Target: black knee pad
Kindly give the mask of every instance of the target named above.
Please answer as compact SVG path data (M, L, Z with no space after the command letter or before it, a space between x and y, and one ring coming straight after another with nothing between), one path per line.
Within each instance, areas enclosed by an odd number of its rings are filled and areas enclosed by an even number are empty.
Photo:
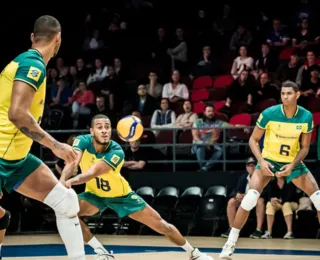
M4 216L1 218L0 219L0 230L2 230L7 229L10 223L11 217L11 216L10 212L6 211Z

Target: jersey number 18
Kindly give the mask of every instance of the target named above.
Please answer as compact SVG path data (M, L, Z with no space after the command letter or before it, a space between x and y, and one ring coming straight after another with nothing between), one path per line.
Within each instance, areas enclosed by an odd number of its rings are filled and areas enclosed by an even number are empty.
M111 189L109 182L100 178L96 177L96 182L97 188L102 190L106 192L110 191Z

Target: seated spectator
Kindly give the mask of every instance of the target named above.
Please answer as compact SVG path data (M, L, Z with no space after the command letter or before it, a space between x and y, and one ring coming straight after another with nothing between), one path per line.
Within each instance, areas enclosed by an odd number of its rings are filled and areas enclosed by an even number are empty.
M107 66L103 66L102 60L98 58L96 59L95 60L95 64L94 68L90 74L87 80L87 84L88 86L93 83L97 82L101 82L104 78L108 76L108 68Z
M233 64L231 70L231 75L236 79L238 78L242 71L246 70L249 71L249 70L252 71L253 70L254 62L253 58L248 56L247 55L247 47L243 46L242 45L239 49L239 52L240 56L238 56L235 60L234 58Z
M229 229L224 233L221 236L225 238L228 238L231 229L233 225L234 220L236 216L236 213L241 203L243 198L249 189L249 182L252 175L255 169L256 160L252 157L249 157L246 163L246 167L247 173L242 175L239 179L236 188L234 192L232 192L230 200L228 201L227 210L227 214L229 226ZM265 216L265 202L262 194L257 202L256 209L256 218L257 224L256 229L250 236L250 238L254 238L256 239L261 238L262 234L262 228Z
M277 86L271 83L269 79L268 73L263 72L260 76L258 80L258 84L256 90L254 103L258 103L260 101L264 100L273 99L277 101L277 103L280 99L280 92L277 87Z
M230 86L227 89L227 98L225 104L226 105L219 110L219 111L226 114L230 114L230 108L232 104L232 103L241 101L247 103L247 110L250 111L252 110L253 99L254 89L254 81L252 81L249 77L249 73L247 70L243 70L238 78L232 82Z
M270 46L277 48L286 46L290 38L283 28L279 19L274 19L273 22L273 27L271 31L267 37L267 41Z
M78 87L74 92L72 96L69 100L68 104L71 104L72 111L72 115L70 115L74 118L73 125L74 128L77 128L78 124L78 117L81 115L90 115L91 111L89 105L92 105L94 102L94 95L92 91L91 90L87 90L87 86L84 82L80 82Z
M149 82L150 83L146 84L147 93L154 98L157 99L161 98L162 92L162 86L158 81L157 83L158 76L157 78L157 74L155 71L151 71L149 74Z
M145 151L148 150L144 147L140 147L141 141L139 140L135 140L137 141L130 142L130 148L125 151L125 161L123 167L127 168L131 171L143 171L146 167L146 166L148 159L148 152Z
M310 81L308 82L304 81L304 82L300 87L300 96L298 101L299 105L304 106L302 107L307 107L308 104L311 97L314 97L317 93L320 86L319 72L316 68L312 68L310 74L311 74Z
M160 106L162 108L160 109L155 110L152 116L151 122L151 126L150 127L154 129L169 128L173 127L175 123L176 118L176 114L173 110L169 109L169 103L168 99L164 98L162 98ZM160 133L158 132L160 131L154 130L153 131L156 137Z
M175 122L174 127L179 128L191 128L194 122L198 117L198 115L192 111L192 105L191 101L187 100L185 100L183 106L184 113L179 115Z
M215 75L215 68L216 70L214 63L211 53L211 47L207 45L204 45L202 51L202 55L193 69L191 75L190 73L190 78L192 79L197 77L204 76L208 75L211 76Z
M83 58L78 58L76 62L76 67L77 71L76 76L78 81L82 81L86 82L87 79L89 74L89 70L88 70L84 61Z
M290 60L288 63L280 64L276 72L275 78L277 83L277 84L281 85L283 82L288 80L291 81L295 82L297 77L298 72L300 67L299 64L299 56L296 54L291 54L290 59Z
M91 113L91 119L96 115L99 114L103 114L107 116L110 120L112 126L116 126L117 122L117 117L115 113L107 106L104 96L97 96L96 99L95 103L95 107L92 108ZM91 120L88 120L88 123L90 127L91 121Z
M231 38L229 46L232 51L236 51L237 50L242 46L249 47L253 39L251 32L246 29L243 25L238 25L237 31L234 32Z
M287 184L285 178L286 177L279 177L272 180L269 184L267 190L268 202L266 207L267 223L267 230L261 238L266 239L272 239L272 228L274 223L275 215L276 211L282 210L287 228L287 232L284 237L286 239L292 239L294 238L292 229L293 213L295 211L298 209L298 202L297 204L298 198L296 188L291 182Z
M319 71L320 73L320 67L317 63L316 65L316 57L314 52L312 51L308 51L307 54L307 60L306 64L301 66L299 70L297 75L296 82L300 87L302 84L309 83L309 82L311 78L311 71L315 69Z
M255 64L255 72L257 76L261 75L262 72L275 72L277 68L278 63L277 59L271 51L270 53L270 45L269 47L268 43L263 43L261 47L261 52L258 57Z
M180 75L179 71L175 70L172 73L171 78L171 82L164 85L162 92L162 98L166 98L168 99L170 103L176 103L179 101L185 100L189 99L189 92L187 86L180 81Z
M157 108L156 99L147 93L147 89L145 85L139 85L137 91L137 97L132 101L132 105L131 111L138 111L140 112L142 116L151 116Z
M65 80L61 79L59 79L55 87L51 87L50 92L50 97L52 102L51 102L50 106L53 107L61 106L67 103L68 103L69 98L72 96L73 92L73 90L69 87L66 85L68 84Z
M99 30L95 29L92 35L92 36L87 38L84 43L83 48L85 51L90 50L95 50L102 49L104 46L104 41L101 39Z

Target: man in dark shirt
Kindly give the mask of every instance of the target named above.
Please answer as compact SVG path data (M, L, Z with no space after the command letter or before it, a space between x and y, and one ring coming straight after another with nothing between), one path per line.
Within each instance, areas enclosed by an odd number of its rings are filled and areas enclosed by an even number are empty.
M127 168L131 171L143 171L145 168L148 160L147 155L148 154L145 149L140 147L140 140L135 140L137 141L130 142L130 147L129 149L125 151L125 161L123 167Z
M298 196L296 188L291 182L287 184L284 177L274 178L268 185L267 192L268 201L266 209L267 221L268 230L265 233L261 238L268 239L272 238L271 233L272 235L272 229L274 221L276 211L282 210L285 220L287 227L287 232L284 237L286 239L293 239L292 226L293 212L298 209Z
M231 193L231 197L228 203L227 210L227 215L230 228L224 233L221 236L225 238L228 238L234 220L236 215L237 210L239 207L244 196L247 192L249 188L249 180L251 176L254 171L256 162L254 158L250 157L246 163L246 167L247 173L242 175L239 179L236 189ZM257 226L256 230L249 237L257 239L262 236L262 226L264 221L265 209L264 196L263 192L258 201L256 206Z

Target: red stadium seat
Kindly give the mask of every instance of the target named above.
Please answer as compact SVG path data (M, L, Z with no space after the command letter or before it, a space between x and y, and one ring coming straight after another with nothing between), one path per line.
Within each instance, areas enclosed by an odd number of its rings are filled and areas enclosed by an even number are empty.
M241 114L237 114L231 117L229 121L230 124L235 125L240 125L251 126L251 115L247 113L243 113ZM228 136L233 137L237 137L243 140L247 140L249 137L249 135L248 134L244 132L244 128L240 128L242 129L235 129L229 130Z
M216 78L215 79L213 83L213 87L216 88L224 88L230 85L234 79L233 78L231 75L221 75L223 76L219 76Z
M272 99L266 99L268 100L263 100L257 103L256 108L256 112L261 112L267 108L277 104L276 100Z
M312 114L314 115L313 116L314 126L319 126L320 124L320 112L316 112ZM312 133L311 142L313 142L311 143L316 142L317 136L317 130L315 127Z
M289 60L291 55L296 49L297 48L287 48L285 49L280 52L280 57L279 55L280 60Z
M217 102L213 102L215 103L213 104L215 109L215 113L220 113L217 111L225 105L225 101L215 101Z
M201 76L199 77L195 79L194 78L193 85L193 89L209 88L212 87L213 83L213 80L211 76Z
M200 90L196 90L191 93L191 101L195 102L208 100L210 95L209 91L206 89L198 89Z
M203 113L205 109L206 104L204 102L200 101L201 102L197 102L193 104L193 112L199 114Z

